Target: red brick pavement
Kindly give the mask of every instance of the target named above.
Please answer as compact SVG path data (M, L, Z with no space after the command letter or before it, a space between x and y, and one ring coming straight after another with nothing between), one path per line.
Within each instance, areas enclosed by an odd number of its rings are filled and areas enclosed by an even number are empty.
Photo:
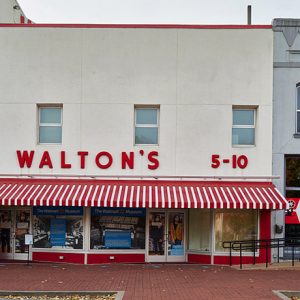
M238 270L227 267L192 265L185 264L181 265L127 265L119 264L82 266L84 265L69 265L35 264L28 266L24 264L0 264L0 290L91 290L99 290L103 291L114 290L125 290L124 300L153 299L157 300L166 299L186 300L199 299L278 299L271 290L300 290L300 270Z

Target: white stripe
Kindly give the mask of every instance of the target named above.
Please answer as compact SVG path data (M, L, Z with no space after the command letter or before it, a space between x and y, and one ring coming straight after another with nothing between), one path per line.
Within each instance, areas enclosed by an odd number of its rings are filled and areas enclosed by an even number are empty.
M40 195L46 187L46 185L43 185L43 186L40 190L38 194L37 194L33 200L33 206L37 206L37 199L38 199Z
M259 188L256 188L256 189L261 196L265 202L267 206L266 208L269 209L270 207L269 208L269 203L262 193L261 192Z
M165 201L164 192L164 188L165 187L161 186L161 196L162 204L162 208L165 208Z
M278 199L277 195L273 192L272 188L268 188L277 201L278 201L279 205L279 209L283 209L282 201L279 200L281 199ZM275 189L280 197L282 198L286 206L284 209L288 209L289 208L289 204L287 200L286 202L286 200L276 188Z
M131 189L129 203L129 207L133 207L133 200L134 190L134 186L131 186Z
M55 206L56 206L56 201L60 193L64 186L62 185L61 185L53 200L52 205Z
M203 189L206 199L207 204L207 208L210 208L210 198L209 200L208 194L205 187L203 187Z
M171 187L167 186L167 190L168 204L168 208L171 208L171 199L170 188Z
M126 200L128 191L128 186L125 186L125 191L123 201L123 207L126 207L126 202L127 198Z
M179 186L179 192L181 203L181 208L184 208L184 200L181 186Z
M160 207L158 205L158 188L159 187L155 186L155 208L156 208Z
M22 198L21 201L21 206L25 205L24 204L24 200L26 197L31 191L34 187L33 184Z
M260 204L260 209L263 209L263 204L259 197L257 195L253 188L251 187L250 189Z
M226 201L227 207L228 210L230 207L230 202L225 192L223 187L220 187L220 191L221 190L224 197Z
M77 189L73 198L72 199L72 206L75 206L76 199L78 194L82 187L83 186L79 185L78 184Z
M75 187L75 185L73 185L70 192L69 193L66 199L65 204L67 206L69 206L69 200L72 194Z
M210 193L212 197L214 203L214 207L212 207L216 209L217 207L217 203L216 199L214 195L211 187L208 187Z
M246 209L249 209L250 208L250 204L245 195L240 186L239 189L239 190L244 198L246 202Z
M188 208L191 208L191 202L190 197L188 192L188 188L186 187L185 186L185 191L188 204Z
M9 190L9 192L5 195L5 198L7 199L8 196L12 193L15 187L17 187L18 186L18 184L16 184ZM4 200L4 199L3 199ZM5 201L4 202L5 202Z
M37 185L35 189L31 194L27 200L27 206L30 206L31 205L30 202L31 199L40 186L41 185Z
M140 186L137 186L137 190L136 201L136 206L138 209L139 205L140 200L139 202L140 194Z
M66 187L64 191L59 200L59 206L63 206L63 201L64 197L70 186L71 185L66 185ZM65 206L65 203L64 204Z
M214 188L216 193L219 199L218 199L220 203L220 208L223 209L223 200L219 192L219 188L215 187Z
M152 208L152 186L149 186L149 208Z
M246 187L244 188L247 193L253 204L253 209L256 209L256 201L255 201L250 193ZM260 202L260 206L262 206L261 204ZM261 208L263 207L259 207Z
M230 196L232 201L233 201L233 208L236 209L236 201L233 196L231 192L229 187L226 187L227 191L228 192Z
M122 191L123 186L122 185L120 186L119 187L117 199L117 207L120 207L120 199Z
M102 195L105 187L106 186L102 185L99 196L97 202L97 207L100 207L101 203L101 201Z
M243 209L243 202L237 192L235 188L236 187L232 187L233 190L240 203L240 209Z
M22 183L17 189L10 197L8 200L8 205L11 206L11 201L12 199L20 189L23 185Z
M114 201L114 199L116 191L117 186L115 185L114 184L112 195L110 201L110 207L113 207Z
M46 206L49 206L49 199L50 199L57 188L59 186L55 185L51 192L46 201Z
M145 208L146 206L146 186L143 186L143 198L142 207Z
M177 197L176 190L175 186L173 186L173 191L175 203L175 208L178 208L178 201Z
M87 188L87 185L84 185L84 187L79 199L78 204L78 206L82 206L82 200L84 196L85 192Z
M264 192L265 192L267 196L271 201L273 205L273 209L276 209L276 204L272 198L273 197L270 197L269 193L264 189L266 188L262 188Z
M109 185L108 184L107 188L104 200L104 205L102 206L107 207L107 204L109 193L111 186Z
M197 201L194 189L194 187L191 187L192 194L194 203L194 208L197 208Z
M12 184L9 184L0 195L0 198L6 191L7 190L8 190L11 185ZM5 205L4 200L3 198L2 201L2 205ZM26 186L28 186L27 184Z
M44 192L40 200L38 205L41 206L43 206L43 201L47 194L50 189L51 189L52 185L49 185L45 193Z
M196 187L197 192L201 203L201 207L199 208L204 208L204 201L202 197L201 192L199 188L200 187Z
M96 185L93 195L91 199L91 205L93 208L95 204L95 200L97 192L99 188L99 185Z
M285 204L286 205L285 209L289 209L289 203L283 196L278 189L274 186L274 188L277 193L283 201Z
M88 192L84 202L84 206L87 207L88 205L88 203L89 197L93 188L93 185L91 185Z

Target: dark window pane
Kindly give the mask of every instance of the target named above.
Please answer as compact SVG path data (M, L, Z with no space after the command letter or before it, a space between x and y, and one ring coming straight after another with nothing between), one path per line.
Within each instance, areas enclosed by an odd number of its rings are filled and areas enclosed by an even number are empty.
M297 112L297 133L300 133L300 112Z
M300 109L300 87L298 87L297 90L297 109Z
M157 123L157 109L136 109L136 124L149 124L156 125Z
M158 144L158 128L148 127L136 127L135 134L135 144Z
M238 110L234 109L233 112L233 125L254 125L254 110Z
M300 198L300 189L299 191L297 190L286 190L286 197L289 198Z
M62 141L62 129L61 127L51 126L42 126L40 127L39 138L39 143L61 143Z
M61 123L61 108L40 108L40 123Z
M254 145L254 138L255 132L254 128L233 128L232 131L232 144L235 145Z
M300 187L300 157L287 157L286 160L286 186L289 187Z

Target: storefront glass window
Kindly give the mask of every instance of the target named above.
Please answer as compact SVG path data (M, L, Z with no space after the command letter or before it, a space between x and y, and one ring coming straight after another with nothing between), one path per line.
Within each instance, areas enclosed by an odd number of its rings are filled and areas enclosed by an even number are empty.
M214 226L215 224L215 251L225 251L222 246L222 241L240 240L257 239L258 231L258 212L255 210L217 210L215 213Z
M189 249L192 250L209 251L210 249L210 214L210 210L206 209L190 209L189 212Z
M83 208L79 207L33 207L33 248L53 248L57 249L61 248L66 249L83 249Z
M145 209L107 208L92 208L91 213L90 249L145 249Z

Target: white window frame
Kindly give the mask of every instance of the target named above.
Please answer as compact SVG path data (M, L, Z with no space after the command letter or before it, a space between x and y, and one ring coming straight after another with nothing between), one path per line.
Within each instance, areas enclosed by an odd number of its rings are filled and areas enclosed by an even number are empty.
M231 132L232 138L232 147L255 147L256 145L256 120L257 108L247 108L233 107L232 110L232 129L238 128L241 129L246 129L244 128L254 129L254 143L249 145L247 144L233 144L233 136ZM236 110L243 111L241 110L248 111L253 111L254 113L254 124L252 125L234 125L233 122L233 111L234 111Z
M295 123L296 126L295 131L297 135L300 134L300 131L296 130L298 129L298 113L300 113L300 106L298 109L298 89L300 89L300 83L297 83L296 86L296 123L295 121L296 125Z
M137 146L148 146L159 145L159 125L160 111L160 107L156 106L135 106L134 109L134 145ZM140 144L135 142L135 134L136 128L157 128L157 143L155 144ZM137 115L137 110L140 109L155 109L157 112L157 123L155 124L138 124L136 123Z
M61 137L61 142L57 143L52 143L48 142L46 143L40 142L40 127L61 127L62 130L63 120L63 106L61 105L38 105L38 137L37 135L38 140L38 144L43 145L61 145L63 137ZM41 123L41 110L44 109L60 109L61 111L61 119L60 123Z

